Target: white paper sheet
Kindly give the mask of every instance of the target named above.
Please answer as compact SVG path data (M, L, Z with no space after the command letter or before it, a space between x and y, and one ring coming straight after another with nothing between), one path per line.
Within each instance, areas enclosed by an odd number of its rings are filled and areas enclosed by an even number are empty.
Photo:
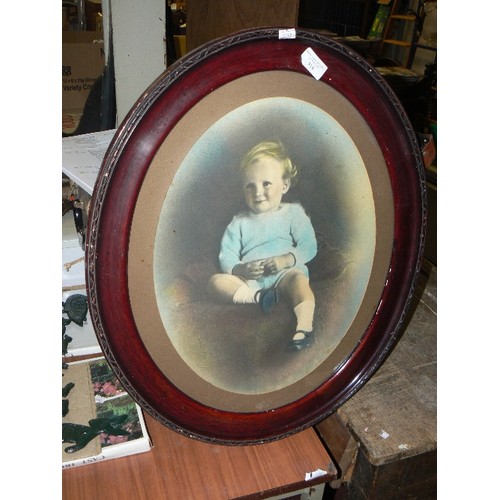
M79 186L91 195L99 172L101 167L103 158L116 131L115 129L70 137L66 137L62 139L62 171Z

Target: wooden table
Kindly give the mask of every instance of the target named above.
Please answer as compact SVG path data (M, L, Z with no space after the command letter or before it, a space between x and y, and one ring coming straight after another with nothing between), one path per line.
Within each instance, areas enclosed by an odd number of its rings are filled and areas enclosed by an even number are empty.
M316 486L319 494L310 498L321 498L324 484L336 478L337 472L328 453L312 427L285 439L260 445L242 446L213 445L185 437L165 427L149 416L145 415L146 422L154 447L151 451L140 454L62 471L63 500L144 500L204 500L212 500L242 498L267 498ZM318 469L326 471L326 475L306 481L305 475Z

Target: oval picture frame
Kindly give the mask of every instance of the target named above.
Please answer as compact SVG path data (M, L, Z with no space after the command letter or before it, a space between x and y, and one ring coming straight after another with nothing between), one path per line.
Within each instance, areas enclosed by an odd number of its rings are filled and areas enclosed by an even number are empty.
M89 312L104 355L128 392L146 412L171 429L195 439L232 445L261 443L289 436L323 420L356 393L381 365L397 341L413 295L423 254L426 221L425 180L421 151L411 125L398 99L380 74L352 49L321 34L301 29L289 30L276 27L247 30L216 40L194 50L172 65L143 93L116 132L107 151L93 191L86 238L86 271ZM221 236L234 215L245 210L238 167L241 158L255 143L280 140L297 166L297 183L282 199L289 205L301 205L315 229L317 253L306 265L315 300L313 345L291 352L286 348L295 330L294 313L283 298L269 314L263 314L258 304L228 304L215 300L206 290L211 277L220 271L218 260Z

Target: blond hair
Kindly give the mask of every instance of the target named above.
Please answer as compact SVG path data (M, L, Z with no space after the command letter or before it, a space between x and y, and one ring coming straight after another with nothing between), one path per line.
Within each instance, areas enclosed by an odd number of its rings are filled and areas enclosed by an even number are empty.
M292 185L296 184L297 169L289 157L284 147L281 142L268 141L264 141L259 143L252 148L245 154L240 163L240 170L243 171L257 161L260 157L267 157L274 158L283 164L283 179L289 179Z

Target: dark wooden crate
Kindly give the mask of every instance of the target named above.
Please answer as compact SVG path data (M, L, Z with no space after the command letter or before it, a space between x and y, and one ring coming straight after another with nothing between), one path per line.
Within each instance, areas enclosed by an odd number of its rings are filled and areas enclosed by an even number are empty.
M364 452L359 451L350 482L345 484L343 492L339 492L334 498L338 500L342 497L351 500L389 500L414 499L423 500L436 498L437 492L437 451L432 451L413 457L378 466L371 464Z

